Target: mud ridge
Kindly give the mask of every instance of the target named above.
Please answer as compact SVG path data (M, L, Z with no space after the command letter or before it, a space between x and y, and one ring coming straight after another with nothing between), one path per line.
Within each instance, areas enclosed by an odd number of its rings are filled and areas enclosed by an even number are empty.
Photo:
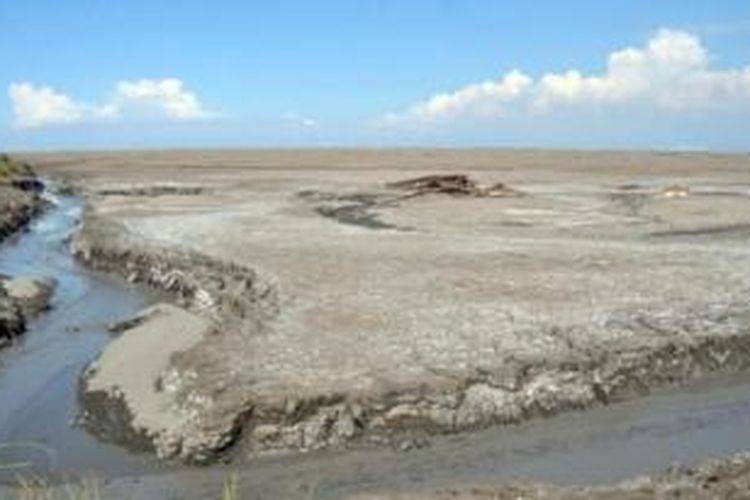
M125 227L108 220L93 216L87 215L71 242L71 250L75 257L91 268L122 277L131 283L144 284L169 294L180 305L208 315L214 319L222 321L241 320L260 321L277 313L277 298L274 286L260 279L254 270L229 262L222 261L194 252L161 248L146 248L133 244Z

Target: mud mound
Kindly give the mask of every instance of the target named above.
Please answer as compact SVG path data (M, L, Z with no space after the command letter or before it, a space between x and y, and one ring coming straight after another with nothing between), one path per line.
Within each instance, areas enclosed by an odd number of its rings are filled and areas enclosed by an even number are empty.
M6 292L3 287L0 287L0 348L10 344L15 337L23 333L24 329L24 320L19 309Z
M0 286L18 306L25 317L30 318L36 316L50 308L50 300L56 287L56 282L50 279L27 277L19 277L7 279L0 275Z

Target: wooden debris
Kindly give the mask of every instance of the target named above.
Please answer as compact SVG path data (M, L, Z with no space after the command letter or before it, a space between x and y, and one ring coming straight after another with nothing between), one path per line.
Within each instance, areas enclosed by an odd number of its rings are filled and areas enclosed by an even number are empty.
M449 174L445 175L431 175L386 184L388 188L400 189L412 191L409 196L417 196L427 194L444 194L481 197L504 197L517 195L520 193L501 182L488 186L482 186L464 174Z

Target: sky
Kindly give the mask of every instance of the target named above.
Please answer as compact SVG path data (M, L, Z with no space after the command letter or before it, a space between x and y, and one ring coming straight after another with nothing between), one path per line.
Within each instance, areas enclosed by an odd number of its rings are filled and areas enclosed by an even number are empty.
M3 0L0 4L0 150L183 147L429 146L726 150L750 152L750 0L509 1L475 0L324 0L311 1L169 0Z

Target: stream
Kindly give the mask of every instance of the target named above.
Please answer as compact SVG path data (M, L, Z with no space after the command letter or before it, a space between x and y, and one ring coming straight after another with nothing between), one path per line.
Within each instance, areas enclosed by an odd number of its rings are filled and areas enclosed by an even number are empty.
M77 380L84 368L112 338L106 327L110 322L130 316L150 302L148 294L125 286L104 276L89 272L77 264L68 250L68 239L81 215L82 200L68 196L54 196L54 205L32 223L26 232L21 232L3 243L0 249L0 273L16 276L52 277L58 282L50 310L28 324L28 330L13 346L0 352L0 481L15 480L16 476L43 473L65 474L85 470L93 473L111 471L133 474L160 467L152 457L132 455L115 446L103 444L72 424L77 413Z
M240 471L240 488L252 492L252 498L339 498L355 492L420 489L462 484L491 484L507 478L568 484L602 484L658 471L678 461L687 464L703 459L750 449L750 375L715 376L678 389L667 389L639 399L506 428L494 428L474 433L435 438L428 447L405 452L389 449L360 449L252 458L230 465L195 468L162 463L149 454L136 454L94 439L73 424L77 410L77 386L80 373L111 339L107 324L128 317L156 300L149 292L89 271L77 264L68 251L67 240L80 218L83 202L76 197L63 196L25 231L0 245L0 273L52 277L58 282L51 310L29 324L28 332L14 345L0 352L0 483L14 482L19 475L39 474L57 476L90 474L111 479L111 491L125 493L136 485L140 492L132 498L162 498L167 491L174 498L203 498L217 492L229 469Z

